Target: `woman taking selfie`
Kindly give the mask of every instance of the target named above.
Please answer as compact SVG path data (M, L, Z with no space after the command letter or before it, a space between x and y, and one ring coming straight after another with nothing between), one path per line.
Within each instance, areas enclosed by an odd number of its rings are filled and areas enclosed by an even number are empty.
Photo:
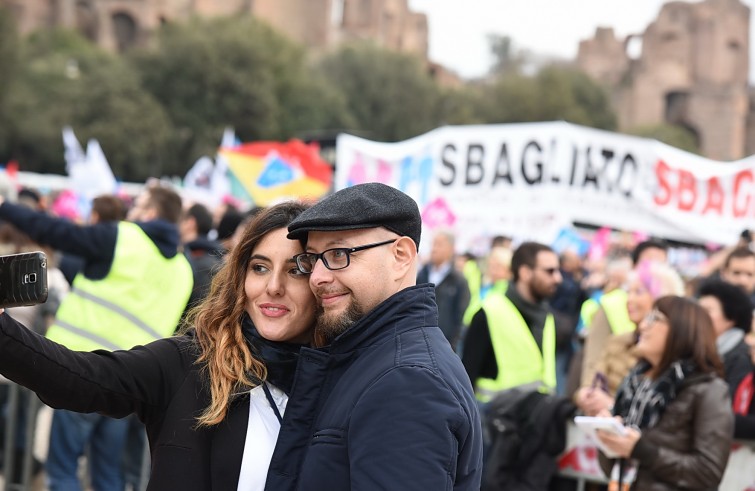
M600 431L599 437L608 449L619 456L617 460L608 460L601 453L601 465L612 481L613 489L650 491L661 490L715 490L724 474L732 441L733 419L727 384L720 378L722 368L717 352L712 322L706 311L694 301L676 296L666 296L655 301L652 312L639 324L639 339L635 349L640 361L623 381L617 393L613 414L623 422L625 431L623 435ZM602 415L611 416L606 410Z
M307 208L302 204L289 201L262 211L247 227L239 244L231 251L222 269L216 274L208 298L190 314L187 333L123 351L74 352L29 331L6 314L0 315L0 374L36 392L42 401L53 407L82 412L97 412L119 418L135 413L146 426L152 461L149 490L182 489L229 489L262 490L296 367L299 347L310 342L315 315L315 301L308 284L308 275L299 272L292 256L304 251L300 243L286 238L288 224Z

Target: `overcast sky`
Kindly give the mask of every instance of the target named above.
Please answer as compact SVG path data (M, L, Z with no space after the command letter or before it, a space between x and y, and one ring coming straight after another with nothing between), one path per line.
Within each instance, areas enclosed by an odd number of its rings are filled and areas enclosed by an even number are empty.
M414 10L428 14L430 33L430 58L450 68L466 78L484 75L492 62L486 36L490 33L510 36L517 47L531 51L536 54L571 59L576 56L579 41L593 36L597 26L613 27L619 36L635 33L642 33L649 23L656 18L664 1L660 0L409 0L410 7ZM753 67L754 63L750 61L751 81L755 80ZM751 56L755 52L751 28ZM743 0L751 8L755 0Z

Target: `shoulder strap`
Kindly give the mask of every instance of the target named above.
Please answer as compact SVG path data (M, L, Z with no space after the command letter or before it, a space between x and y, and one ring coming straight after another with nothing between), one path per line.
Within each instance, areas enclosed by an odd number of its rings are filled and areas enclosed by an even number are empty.
M279 422L282 423L282 417L279 410L269 389L267 383L263 382L262 387L266 397L271 407Z

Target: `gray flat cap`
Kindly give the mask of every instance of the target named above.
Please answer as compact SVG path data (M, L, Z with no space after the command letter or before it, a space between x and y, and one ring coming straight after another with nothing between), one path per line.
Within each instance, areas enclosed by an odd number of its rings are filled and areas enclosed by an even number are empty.
M288 239L305 240L309 231L339 231L383 227L400 235L410 237L419 248L421 232L421 217L417 203L408 195L390 186L379 183L365 183L343 189L323 199L297 217L288 227Z

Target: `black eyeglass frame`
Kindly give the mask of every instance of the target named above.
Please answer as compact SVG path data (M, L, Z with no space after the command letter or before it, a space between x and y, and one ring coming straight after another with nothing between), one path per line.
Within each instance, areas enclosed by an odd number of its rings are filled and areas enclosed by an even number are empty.
M317 261L321 260L323 264L328 270L335 271L341 270L347 268L350 264L350 258L351 254L357 252L397 242L398 238L388 240L350 248L334 248L328 249L320 253L315 253L307 252L298 254L293 257L300 272L306 274L311 274ZM325 257L325 255L333 251L340 251L346 255L345 265L341 267L331 267ZM310 262L312 269L308 271L305 267L302 266L305 256L312 259Z

